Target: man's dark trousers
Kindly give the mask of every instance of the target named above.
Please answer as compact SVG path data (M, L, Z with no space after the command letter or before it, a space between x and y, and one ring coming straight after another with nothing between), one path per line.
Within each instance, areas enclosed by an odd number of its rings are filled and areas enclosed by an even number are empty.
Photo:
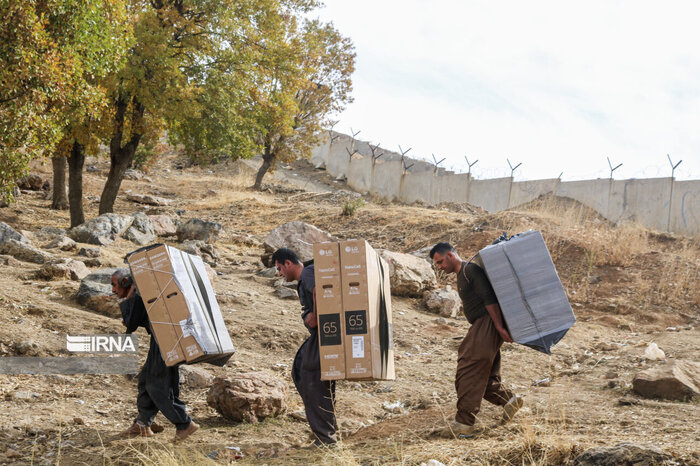
M292 369L292 376L297 390L303 401L308 422L317 439L316 443L331 444L336 442L335 433L337 428L334 407L335 381L321 381L320 357L318 347L318 333L314 330L299 349L295 357Z
M187 428L191 420L186 411L185 404L179 398L179 374L178 367L167 367L161 355L155 339L151 337L149 352L145 363L138 377L138 393L137 397L138 421L147 426L151 425L155 416L159 411L180 430Z

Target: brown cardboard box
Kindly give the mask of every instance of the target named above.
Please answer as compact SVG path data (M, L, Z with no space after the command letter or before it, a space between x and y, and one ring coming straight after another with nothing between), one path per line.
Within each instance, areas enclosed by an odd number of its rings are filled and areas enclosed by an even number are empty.
M321 366L321 380L340 380L346 377L345 363L345 356L343 343L344 335L343 327L339 246L337 242L315 243L313 247L315 279L315 293L319 338L319 347Z
M222 366L233 354L234 349L201 258L191 255L172 247L160 243L134 251L125 258L129 265L135 282L146 307L153 332L167 366L172 366L184 362L191 363L203 361Z
M340 242L340 255L343 317L345 344L346 379L355 379L394 380L394 363L390 287L388 265L365 240L350 240Z

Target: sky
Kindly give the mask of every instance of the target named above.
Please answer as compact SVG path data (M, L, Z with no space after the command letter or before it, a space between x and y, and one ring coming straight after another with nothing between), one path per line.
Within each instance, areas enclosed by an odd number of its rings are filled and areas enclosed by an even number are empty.
M691 1L515 1L325 0L325 6L315 14L325 21L331 21L342 34L352 39L356 49L356 70L353 76L353 101L340 116L334 130L348 134L359 131L357 138L393 151L411 149L407 156L428 160L447 158L439 166L465 173L470 162L472 175L482 179L510 176L512 167L516 181L560 177L563 181L610 177L611 172L615 179L670 177L672 164L682 161L675 170L676 179L700 179L700 29L697 25L700 3Z

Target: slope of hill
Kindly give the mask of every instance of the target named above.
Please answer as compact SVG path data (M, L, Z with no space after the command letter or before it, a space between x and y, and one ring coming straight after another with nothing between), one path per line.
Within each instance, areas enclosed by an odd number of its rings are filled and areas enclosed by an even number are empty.
M227 422L206 404L206 389L182 389L190 413L203 427L184 446L169 446L172 427L159 415L167 431L150 440L126 440L115 437L135 416L136 380L127 376L0 376L0 461L16 463L111 464L227 464L226 447L240 447L246 456L240 461L256 463L401 463L418 464L433 458L448 464L562 464L590 446L631 442L656 445L686 465L700 462L697 401L685 403L643 399L631 394L631 381L636 372L662 363L642 358L646 346L654 341L673 359L699 361L700 287L700 239L661 234L630 225L610 226L579 204L559 199L543 199L515 211L490 214L466 205L447 205L436 209L382 203L369 199L351 216L341 215L345 202L353 196L344 185L302 161L281 168L263 192L251 191L252 169L244 164L186 168L176 155L164 156L148 174L152 181L125 180L121 191L171 198L171 205L148 209L186 219L196 217L221 223L224 227L216 246L220 256L214 286L237 351L227 368L202 367L216 375L255 370L269 372L287 381L289 413L303 409L289 376L292 359L306 332L298 316L299 302L279 299L273 292L276 279L259 276L262 240L273 228L293 219L308 222L341 238L363 237L375 246L402 252L416 251L442 240L453 242L465 257L489 243L504 230L513 233L531 228L542 231L579 321L549 357L518 345L506 344L503 349L504 380L525 395L526 407L511 424L501 425L497 408L484 403L480 417L480 435L471 440L438 440L429 434L454 414L456 349L469 326L464 318L441 320L425 311L419 299L395 298L394 309L397 380L393 382L339 382L336 412L344 440L334 449L303 448L310 432L306 424L288 415L254 424ZM119 321L85 310L74 301L78 281L44 281L35 277L39 265L11 261L0 273L0 356L65 356L65 334L120 333ZM52 211L41 193L27 192L10 208L0 209L0 220L24 232L40 246L39 230L43 227L68 228L68 212ZM94 171L85 172L86 218L95 217L107 164L93 160ZM137 247L123 239L102 248L101 267L122 266L124 254ZM131 213L144 208L120 195L115 205L116 213ZM388 413L385 402L403 402L404 413ZM50 178L49 166L36 166L34 172ZM146 356L145 333L141 334L140 360ZM75 257L75 252L57 252L58 257ZM450 284L454 278L439 276L441 284ZM532 385L549 376L550 384Z

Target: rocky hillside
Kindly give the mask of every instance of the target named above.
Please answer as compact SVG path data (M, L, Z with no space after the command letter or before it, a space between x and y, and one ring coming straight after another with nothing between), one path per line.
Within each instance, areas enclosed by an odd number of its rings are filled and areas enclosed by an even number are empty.
M115 205L115 214L69 232L68 212L51 210L42 183L51 177L49 166L36 166L32 172L41 179L21 192L16 203L0 211L0 356L67 356L66 334L118 333L123 330L103 281L111 268L123 266L123 255L147 243L164 242L202 256L209 265L212 282L237 352L224 369L202 364L183 369L182 398L202 428L184 445L169 444L174 429L160 414L157 420L166 430L151 439L122 440L115 435L130 424L135 414L136 379L127 375L0 375L0 462L22 464L224 464L233 463L419 464L433 460L448 464L600 464L603 458L637 458L653 464L699 464L698 403L700 348L700 239L661 234L631 225L612 226L581 205L565 199L544 198L512 211L490 214L468 205L421 206L388 204L360 196L302 160L279 168L262 192L250 191L255 165L239 162L207 167L189 167L175 154L164 155L148 173L131 172ZM294 289L284 285L264 263L266 238L274 229L290 221L302 221L338 238L364 238L377 248L420 256L437 241L451 241L466 258L501 234L537 229L543 234L578 320L550 357L516 344L504 344L502 370L505 381L525 396L525 407L512 423L501 425L497 408L483 403L476 439L436 439L431 433L454 414L456 350L469 325L453 306L455 296L444 289L455 279L423 270L415 282L397 286L393 303L397 380L390 382L339 382L336 410L343 438L337 449L309 448L309 431L289 373L294 354L306 335ZM275 394L273 406L254 405L238 421L230 411L223 414L206 401L212 385L253 378L260 390ZM108 167L105 161L91 160L84 175L86 219L94 219ZM656 385L654 396L633 390L635 376L643 372L646 381L675 363L677 384ZM139 361L145 360L148 336L140 331ZM426 288L442 290L441 299L422 295ZM663 356L647 351L652 342L664 352Z

